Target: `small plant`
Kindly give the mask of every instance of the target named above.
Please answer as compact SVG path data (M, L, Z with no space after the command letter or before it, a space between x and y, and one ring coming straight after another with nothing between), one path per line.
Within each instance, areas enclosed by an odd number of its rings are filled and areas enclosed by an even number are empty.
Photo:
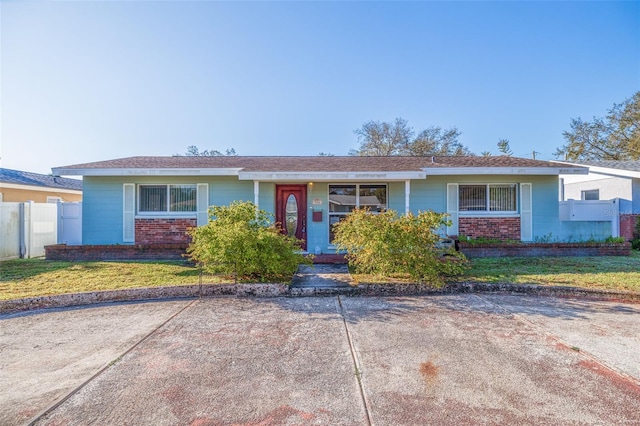
M550 233L543 236L536 236L534 240L535 243L549 243L553 242L553 237L551 231Z
M282 233L280 228L272 223L271 216L266 212L258 209L252 202L235 202L228 206L214 206L209 209L210 220L207 225L191 229L189 233L193 239L187 250L188 257L194 262L202 264L205 271L216 274L231 275L242 281L289 281L299 264L312 262L300 253L300 242Z
M640 215L638 215L636 219L636 223L634 228L633 237L632 242L631 240L632 248L636 250L640 250Z
M612 236L607 238L603 241L606 243L623 243L625 242L625 238L623 237L612 237Z
M389 277L395 274L406 274L415 280L428 282L436 286L444 284L444 277L458 275L464 271L466 263L464 255L452 249L440 249L436 246L441 241L437 231L448 224L447 215L430 211L400 216L395 210L388 210L379 214L373 214L364 209L356 209L334 227L335 235L334 242L338 250L347 251L346 258L357 273L380 275Z
M489 238L485 237L470 238L470 237L462 235L457 239L461 242L463 242L472 246L488 244L495 245L493 244L502 245L514 245L521 244L521 241L510 239Z

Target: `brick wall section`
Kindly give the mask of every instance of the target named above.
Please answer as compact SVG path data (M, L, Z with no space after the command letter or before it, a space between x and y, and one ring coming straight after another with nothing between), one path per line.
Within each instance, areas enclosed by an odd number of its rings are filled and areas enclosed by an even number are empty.
M634 233L636 222L640 216L640 214L620 214L620 236L625 238L628 242L634 238Z
M508 239L517 240L521 240L521 223L519 217L460 217L458 226L459 234L473 238L483 237L484 238L496 238L504 240Z
M539 243L505 245L495 244L486 244L470 245L464 242L460 242L459 247L461 252L470 258L491 257L523 257L546 256L626 256L630 255L631 249L630 243Z
M45 256L46 260L70 261L103 261L107 260L111 261L120 260L181 260L185 259L182 255L186 253L187 244L166 244L144 245L88 245L68 246L64 244L45 246Z
M135 244L182 244L190 242L190 238L186 231L190 228L197 227L196 219L176 218L149 218L151 219L135 218Z

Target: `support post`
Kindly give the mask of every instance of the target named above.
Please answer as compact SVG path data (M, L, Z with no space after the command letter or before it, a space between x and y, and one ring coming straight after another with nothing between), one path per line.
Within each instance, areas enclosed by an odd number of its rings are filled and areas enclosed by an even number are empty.
M406 180L405 183L405 214L409 214L410 210L410 180Z
M259 186L260 182L258 181L254 181L254 203L257 209L259 209Z

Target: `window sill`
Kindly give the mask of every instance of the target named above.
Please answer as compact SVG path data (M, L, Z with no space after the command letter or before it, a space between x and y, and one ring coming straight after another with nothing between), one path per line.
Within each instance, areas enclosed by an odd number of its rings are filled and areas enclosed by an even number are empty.
M511 213L507 212L503 213L499 212L473 212L467 213L459 212L459 217L489 217L487 218L495 217L506 218L517 217L521 217L520 213Z
M195 213L154 213L150 214L137 214L134 219L197 219L197 214Z

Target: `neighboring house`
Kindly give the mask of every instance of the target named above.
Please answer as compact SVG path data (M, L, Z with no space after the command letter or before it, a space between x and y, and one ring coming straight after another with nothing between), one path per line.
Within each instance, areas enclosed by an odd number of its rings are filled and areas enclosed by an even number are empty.
M589 167L589 175L561 175L562 188L561 200L610 200L619 199L619 219L620 235L630 240L633 235L633 231L637 218L640 214L640 161L602 161L573 164L577 166Z
M149 244L188 241L185 229L208 222L207 208L212 205L227 205L236 200L251 201L270 213L292 233L304 241L304 249L312 252L333 253L331 226L356 207L369 207L373 213L386 209L415 213L428 209L451 214L452 226L444 230L447 234L533 241L553 235L557 239L562 238L559 210L559 174L587 174L587 168L564 164L510 157L360 157L356 156L272 157L247 157L235 156L201 157L174 156L170 157L133 157L54 168L53 174L83 176L83 244ZM604 226L585 234L587 238L599 233L605 238L610 235L610 227Z
M0 168L0 202L21 202L32 201L40 203L53 202L77 202L82 201L82 181L77 179L72 179L15 170Z

